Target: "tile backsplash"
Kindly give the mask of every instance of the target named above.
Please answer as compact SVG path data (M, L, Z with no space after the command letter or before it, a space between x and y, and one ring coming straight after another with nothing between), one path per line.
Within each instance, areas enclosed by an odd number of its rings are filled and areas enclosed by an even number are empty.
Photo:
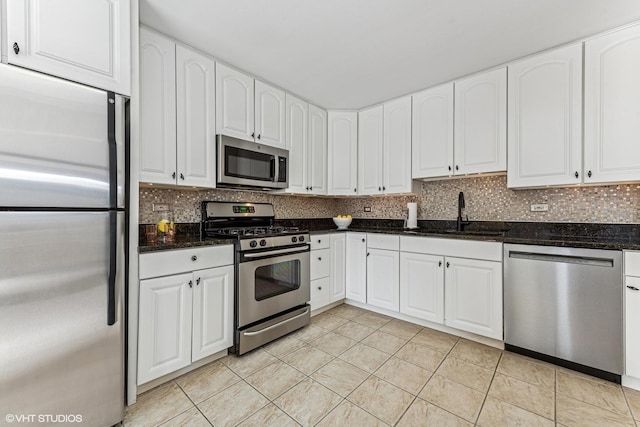
M325 218L341 214L350 214L357 218L401 218L405 216L407 202L418 202L418 219L456 219L458 194L461 190L465 193L466 207L464 213L472 220L491 221L589 222L600 223L640 223L640 184L626 184L602 186L580 186L524 190L511 190L506 187L506 175L473 177L422 182L420 194L395 196L348 197L341 198L297 196L256 192L225 190L190 190L144 187L140 189L140 223L155 223L159 218L159 213L152 210L153 203L169 204L175 222L200 222L200 201L208 200L269 202L274 204L277 218ZM548 212L530 212L530 204L548 204ZM372 212L364 212L364 207L370 207Z

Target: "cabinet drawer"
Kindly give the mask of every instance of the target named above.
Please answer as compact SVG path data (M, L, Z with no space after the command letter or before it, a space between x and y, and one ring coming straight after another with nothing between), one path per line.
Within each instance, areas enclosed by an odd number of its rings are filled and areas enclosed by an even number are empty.
M228 265L234 264L234 252L233 245L225 245L223 246L201 247L197 248L183 249L141 254L139 258L139 279L163 276Z
M462 258L468 258L502 262L503 254L503 246L501 242L493 242L439 238L407 236L402 236L401 241L401 250L404 252L439 255L444 256L452 256Z
M319 249L328 249L330 246L330 238L328 234L323 234L321 235L311 235L309 243L311 251Z
M399 236L395 235L375 234L367 234L367 247L370 248L390 250L399 250L400 246L399 240Z
M314 280L330 276L330 249L321 249L321 250L310 251L310 276L311 280Z
M625 269L625 275L636 276L640 276L640 252L635 252L625 251L624 255Z
M324 306L325 306L331 302L331 286L330 279L327 277L316 280L311 281L310 297L310 301L311 309L315 310Z

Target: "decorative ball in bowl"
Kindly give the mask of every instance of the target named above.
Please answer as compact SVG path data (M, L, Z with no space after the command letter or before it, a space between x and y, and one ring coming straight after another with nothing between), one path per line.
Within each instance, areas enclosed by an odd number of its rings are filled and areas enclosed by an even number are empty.
M340 217L334 217L333 220L339 230L346 230L351 223L353 219L349 216L350 217L344 217L338 216Z

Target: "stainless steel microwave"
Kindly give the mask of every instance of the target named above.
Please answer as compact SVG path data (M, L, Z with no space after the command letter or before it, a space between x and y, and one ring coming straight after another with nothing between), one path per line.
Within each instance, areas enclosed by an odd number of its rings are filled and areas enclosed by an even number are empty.
M243 140L223 135L217 135L216 139L217 157L217 187L260 189L265 190L272 189L283 189L288 187L288 150L281 149L258 143Z

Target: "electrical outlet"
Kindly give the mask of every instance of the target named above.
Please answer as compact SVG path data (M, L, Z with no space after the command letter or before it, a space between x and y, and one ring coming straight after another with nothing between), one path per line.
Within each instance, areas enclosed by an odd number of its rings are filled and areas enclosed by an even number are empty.
M155 203L152 205L152 209L155 213L155 211L169 211L169 204L165 203Z
M532 204L530 207L531 212L544 212L548 211L548 204L544 203L546 204Z
M372 212L372 211L371 207L364 207L364 212L370 212L368 213Z

